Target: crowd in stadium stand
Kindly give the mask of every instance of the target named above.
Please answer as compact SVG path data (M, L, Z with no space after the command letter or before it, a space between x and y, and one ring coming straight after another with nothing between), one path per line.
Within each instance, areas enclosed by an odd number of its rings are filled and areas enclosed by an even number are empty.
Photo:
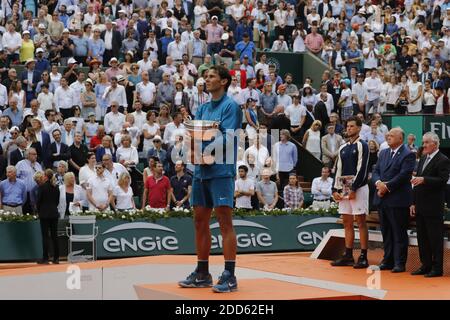
M143 208L147 205L154 208L189 207L192 165L186 165L185 121L194 119L198 107L211 99L204 82L208 68L216 64L228 67L233 78L227 92L242 108L247 137L238 154L236 188L236 207L247 209L300 208L305 200L296 174L299 143L325 165L322 176L313 181L312 192L317 207L328 207L331 196L331 175L339 148L345 141L345 120L356 114L364 123L360 136L370 144L370 170L376 162L379 150L388 147L384 139L388 129L382 122L382 113L405 114L449 114L450 78L450 2L446 0L427 1L289 0L284 1L200 0L108 0L26 0L1 2L0 50L0 144L1 148L0 189L2 208L20 213L31 213L37 210L35 191L38 185L52 178L51 169L60 192L58 211L61 218L84 209L94 210ZM322 76L322 83L313 86L311 78L294 79L292 73L279 74L276 65L268 63L269 51L284 52L310 52L329 66ZM281 130L280 141L265 146L260 140L274 129ZM407 146L421 154L411 135Z

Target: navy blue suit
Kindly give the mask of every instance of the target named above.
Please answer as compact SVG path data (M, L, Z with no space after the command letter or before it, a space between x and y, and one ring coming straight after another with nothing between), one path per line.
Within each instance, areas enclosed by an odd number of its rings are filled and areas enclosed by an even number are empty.
M23 84L23 89L26 93L26 107L29 107L30 101L36 98L36 93L35 95L37 85L41 79L41 74L38 70L33 70L32 83L32 90L28 92L28 86L27 84ZM19 80L23 83L24 80L28 80L28 71L26 68L20 75Z
M102 146L96 150L96 158L97 162L101 162L104 154L106 153L105 148ZM116 160L115 151L112 149L110 149L112 156L112 161L115 162L116 162Z
M389 191L381 198L375 192L374 199L374 204L378 206L381 230L383 236L384 250L384 263L391 266L404 267L406 263L408 250L408 238L407 231L409 220L409 208L412 203L412 189L410 181L415 165L415 154L410 151L405 145L402 145L393 156L390 148L381 151L377 162L372 174L372 179L373 183L380 181L385 183Z
M43 163L45 167L50 168L52 168L51 167L48 162L50 150L51 142L50 137L48 133L44 131L41 131L42 137L41 145L42 151L42 163Z

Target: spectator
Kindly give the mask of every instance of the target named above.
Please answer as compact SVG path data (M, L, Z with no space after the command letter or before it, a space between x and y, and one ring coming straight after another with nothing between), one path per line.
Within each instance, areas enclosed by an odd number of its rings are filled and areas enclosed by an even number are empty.
M44 264L48 264L49 256L48 248L49 232L52 242L52 246L54 251L53 256L53 264L59 264L59 247L57 235L58 217L59 219L58 206L60 195L59 189L56 185L52 169L47 169L40 181L38 188L36 205L37 207L37 211L40 221L41 230L43 245L43 259L37 263ZM39 178L37 178L38 182Z
M54 100L55 108L56 106L56 111L61 113L62 117L65 119L69 118L73 116L73 110L72 108L75 103L75 93L68 85L66 78L61 78L60 82L60 86L55 90Z
M290 130L292 137L298 140L300 139L302 127L305 121L306 113L306 109L300 102L300 98L298 94L294 94L292 97L293 103L288 106L285 110L285 115L289 118L291 126Z
M273 158L275 162L277 177L281 189L282 191L288 182L289 175L295 168L297 164L298 152L296 146L288 140L291 138L288 130L281 130L280 137L280 142L275 143L273 151Z
M165 72L163 75L163 80L162 82L158 84L157 91L157 102L158 106L162 104L172 105L173 101L173 98L175 94L175 87L170 82L170 74Z
M113 196L112 191L114 187L113 182L104 175L105 167L101 164L96 164L95 168L96 170L96 175L88 180L87 193L87 197L89 206L89 210L93 210L104 211L109 209L109 207L113 200Z
M71 156L69 146L62 142L61 131L62 130L56 129L52 132L52 135L54 142L50 144L49 151L50 153L48 157L50 167L56 168L61 160L65 161L69 161L69 160Z
M105 168L105 172L104 173L105 177L108 178L113 186L117 185L117 182L119 178L121 173L126 172L127 172L127 170L122 164L115 162L113 162L113 157L109 154L104 154L102 158L102 163Z
M239 168L239 178L235 182L235 188L234 197L236 198L236 202L235 206L239 209L245 209L250 210L252 209L251 198L255 193L254 189L255 189L253 180L248 178L247 175L248 171L248 167L242 164Z
M317 210L317 209L321 209L328 210L330 206L330 202L332 191L333 180L330 176L331 172L331 168L327 166L322 168L321 177L314 178L312 182L311 188L311 192L314 198L313 199L312 207Z
M189 201L192 189L192 180L191 176L185 173L185 167L183 161L177 160L175 166L175 175L170 178L170 183L172 190L171 199L171 203L172 207L177 207L181 208L182 207L186 209L190 208L190 204Z
M17 214L22 214L22 207L25 203L27 198L27 189L25 183L18 179L17 178L17 174L16 167L11 165L6 168L6 173L7 179L0 182L0 203L1 209L6 211L13 212Z
M284 36L282 35L280 35L277 40L274 41L271 51L276 52L288 51L289 49L287 44L285 40L284 42Z
M374 120L371 121L370 130L371 131L367 132L363 135L361 135L361 139L365 140L367 142L371 140L375 140L379 145L383 143L385 140L385 134L381 133L378 129L378 121L374 119Z
M112 110L113 102L120 106L120 111L122 112L127 109L128 105L127 100L125 88L124 86L119 84L119 79L122 80L124 76L120 75L117 77L111 77L111 85L105 89L102 99L105 99L106 105L110 105ZM105 117L106 120L106 114Z
M106 114L105 117L104 122L105 132L113 136L117 133L120 132L123 125L125 121L125 116L123 113L119 112L119 103L116 101L112 101L111 104L111 111Z
M121 139L121 146L117 149L116 153L117 161L127 168L134 168L139 161L137 149L133 146L131 144L132 140L130 135L123 135Z
M171 188L169 179L163 175L163 164L157 161L153 176L148 177L145 183L145 187L144 192L142 199L142 209L144 209L148 200L148 205L152 208L163 208L168 209L170 208L171 192Z
M271 129L283 130L290 130L291 126L290 120L287 117L284 111L284 109L285 109L283 105L278 105L274 110L272 118L270 123L269 126Z
M266 210L271 210L275 208L277 204L278 200L278 192L276 183L270 180L271 174L270 169L264 169L262 172L262 180L256 184L256 192L259 202L260 207Z
M182 122L183 118L181 113L177 111L174 115L173 120L172 122L167 124L164 131L164 143L169 145L173 145L175 142L175 138L176 134L184 134L185 130L184 124Z
M113 197L114 208L119 211L123 211L136 209L133 196L133 191L130 186L131 182L131 176L126 172L120 174L117 184L114 188L112 193Z
M368 94L367 95L367 102L365 108L365 112L366 118L370 113L378 112L378 108L380 101L380 94L382 86L382 82L378 76L377 71L374 67L370 74L370 77L366 78L364 82L366 86ZM372 107L372 112L370 111Z
M321 159L321 145L320 130L322 125L320 121L319 120L315 120L309 129L308 129L303 137L303 141L302 143L309 152L315 157L319 160Z
M79 171L82 166L86 163L88 151L87 147L83 144L82 143L82 134L78 132L74 134L74 140L73 144L69 147L70 157L69 162L71 171L75 173L76 176L78 176Z
M33 178L34 174L39 171L42 171L42 167L37 161L37 153L36 149L32 148L28 148L25 152L24 159L20 161L16 164L17 178L21 180L25 183L26 187L27 195L26 201L23 206L23 213L30 213L30 214L34 212L33 206L34 196L32 200L32 190L36 187L36 183Z
M327 127L327 134L321 138L322 156L322 160L325 166L332 168L337 158L338 153L341 145L343 144L343 140L341 136L335 133L336 126L330 123Z
M305 38L305 44L307 49L312 53L317 56L320 56L321 50L322 52L322 47L324 42L322 36L317 32L318 30L317 24L313 24L311 28L311 33L308 34Z
M86 205L86 192L83 187L77 184L76 183L75 175L71 172L69 172L64 175L63 180L63 184L59 186L59 202L58 206L59 218L62 219L69 216L69 215L79 213ZM94 172L94 177L96 175Z
M285 208L288 208L292 210L302 208L303 206L304 199L302 187L298 186L297 176L294 172L289 175L289 184L284 187L283 194Z

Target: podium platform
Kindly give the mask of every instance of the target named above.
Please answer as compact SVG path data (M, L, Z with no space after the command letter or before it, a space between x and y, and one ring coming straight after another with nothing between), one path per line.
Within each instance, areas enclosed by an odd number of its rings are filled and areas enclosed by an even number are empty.
M239 291L225 294L212 293L210 288L180 288L174 283L169 283L149 285L136 285L135 288L137 296L141 300L238 300L362 300L373 299L361 295L342 292L326 289L316 288L308 286L270 279L246 279L239 282Z

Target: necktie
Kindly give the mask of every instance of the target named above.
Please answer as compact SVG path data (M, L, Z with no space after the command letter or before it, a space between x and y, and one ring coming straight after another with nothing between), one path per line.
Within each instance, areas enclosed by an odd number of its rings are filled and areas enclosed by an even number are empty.
M395 151L391 151L391 158L392 160L395 154Z
M431 161L431 157L429 156L428 155L423 166L422 171L422 172L424 171L426 167L429 163Z

